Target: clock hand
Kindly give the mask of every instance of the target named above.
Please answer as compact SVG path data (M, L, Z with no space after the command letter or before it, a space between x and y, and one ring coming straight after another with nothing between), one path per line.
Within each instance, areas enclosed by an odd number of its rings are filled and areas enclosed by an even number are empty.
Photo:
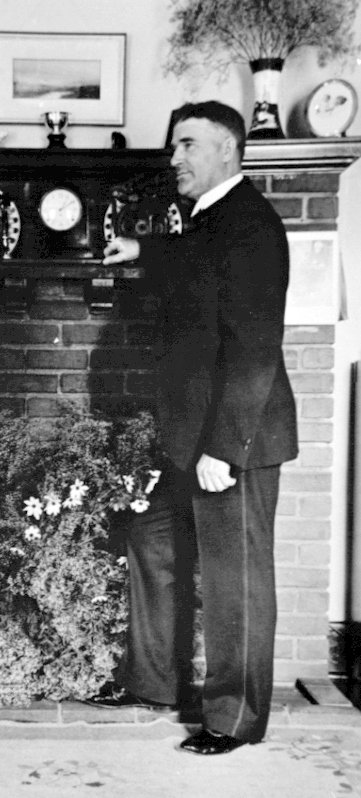
M71 205L73 202L73 200L71 200L67 202L59 208L59 212L60 212L69 205Z

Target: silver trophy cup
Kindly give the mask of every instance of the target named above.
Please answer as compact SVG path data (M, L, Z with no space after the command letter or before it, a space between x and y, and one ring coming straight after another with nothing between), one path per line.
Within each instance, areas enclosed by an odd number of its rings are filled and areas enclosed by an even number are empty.
M69 121L69 115L67 112L57 111L50 111L52 112L47 112L43 115L46 127L51 131L48 136L49 142L49 147L65 147L65 135L64 131Z

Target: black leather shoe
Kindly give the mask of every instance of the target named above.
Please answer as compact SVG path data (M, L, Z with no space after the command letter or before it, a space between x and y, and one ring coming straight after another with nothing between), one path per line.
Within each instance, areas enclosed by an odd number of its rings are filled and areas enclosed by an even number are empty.
M190 752L205 755L210 755L228 753L245 744L248 741L241 741L231 736L219 733L206 729L202 729L201 731L183 741L180 745L180 749Z
M150 700L140 698L124 691L113 687L110 691L101 693L92 697L85 699L85 703L92 706L103 708L120 708L125 707L132 708L132 707L141 709L142 708L152 710L159 712L170 712L175 710L175 707L165 704L154 702Z

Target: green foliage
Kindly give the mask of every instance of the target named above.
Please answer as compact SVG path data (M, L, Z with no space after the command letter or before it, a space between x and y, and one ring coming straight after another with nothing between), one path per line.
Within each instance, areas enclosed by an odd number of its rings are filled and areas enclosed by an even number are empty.
M148 412L112 423L89 416L74 408L67 407L62 417L46 430L28 419L15 417L5 412L0 414L0 704L7 705L28 703L39 696L61 700L67 698L83 699L97 692L104 683L111 680L114 669L123 657L128 611L126 558L109 545L109 535L117 527L121 530L130 510L143 511L148 505L150 492L159 476L162 459L153 418Z
M171 0L172 10L171 19L175 25L175 31L169 39L170 49L166 70L179 75L198 61L212 68L227 68L232 62L247 63L256 59L273 57L284 58L297 48L307 45L318 48L318 58L321 65L334 58L343 59L356 50L352 28L360 0Z
M98 692L103 683L111 680L114 669L123 656L127 621L127 572L124 563L108 552L95 548L90 538L82 537L75 539L73 521L71 514L55 533L27 543L13 552L12 568L8 574L0 624L0 705L25 704L38 697L60 700L67 698L83 699Z
M113 520L114 512L128 508L135 500L147 502L146 488L150 479L150 471L163 466L163 460L153 416L147 411L140 412L133 417L121 418L114 422L105 421L86 414L74 406L64 405L64 415L55 421L45 434L37 424L26 418L17 418L7 411L0 412L0 539L3 529L8 530L10 524L23 530L24 501L31 496L37 497L52 494L62 496L77 479L86 484L88 488L83 521L94 535L104 536ZM129 483L129 475L133 481L131 490Z

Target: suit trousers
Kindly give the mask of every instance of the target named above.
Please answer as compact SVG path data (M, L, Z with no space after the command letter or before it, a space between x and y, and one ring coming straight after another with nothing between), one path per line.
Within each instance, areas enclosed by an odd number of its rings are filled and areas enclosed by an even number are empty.
M201 491L194 475L171 468L156 489L149 509L134 519L128 542L128 558L130 577L130 612L126 688L135 695L168 704L181 703L191 681L192 636L194 611L194 571L197 558L200 567L206 662L207 668L202 697L204 726L246 741L261 740L266 730L272 694L274 642L276 619L276 603L273 548L275 515L278 493L280 469L278 465L244 471L237 469L231 472L237 479L236 485L220 493Z

